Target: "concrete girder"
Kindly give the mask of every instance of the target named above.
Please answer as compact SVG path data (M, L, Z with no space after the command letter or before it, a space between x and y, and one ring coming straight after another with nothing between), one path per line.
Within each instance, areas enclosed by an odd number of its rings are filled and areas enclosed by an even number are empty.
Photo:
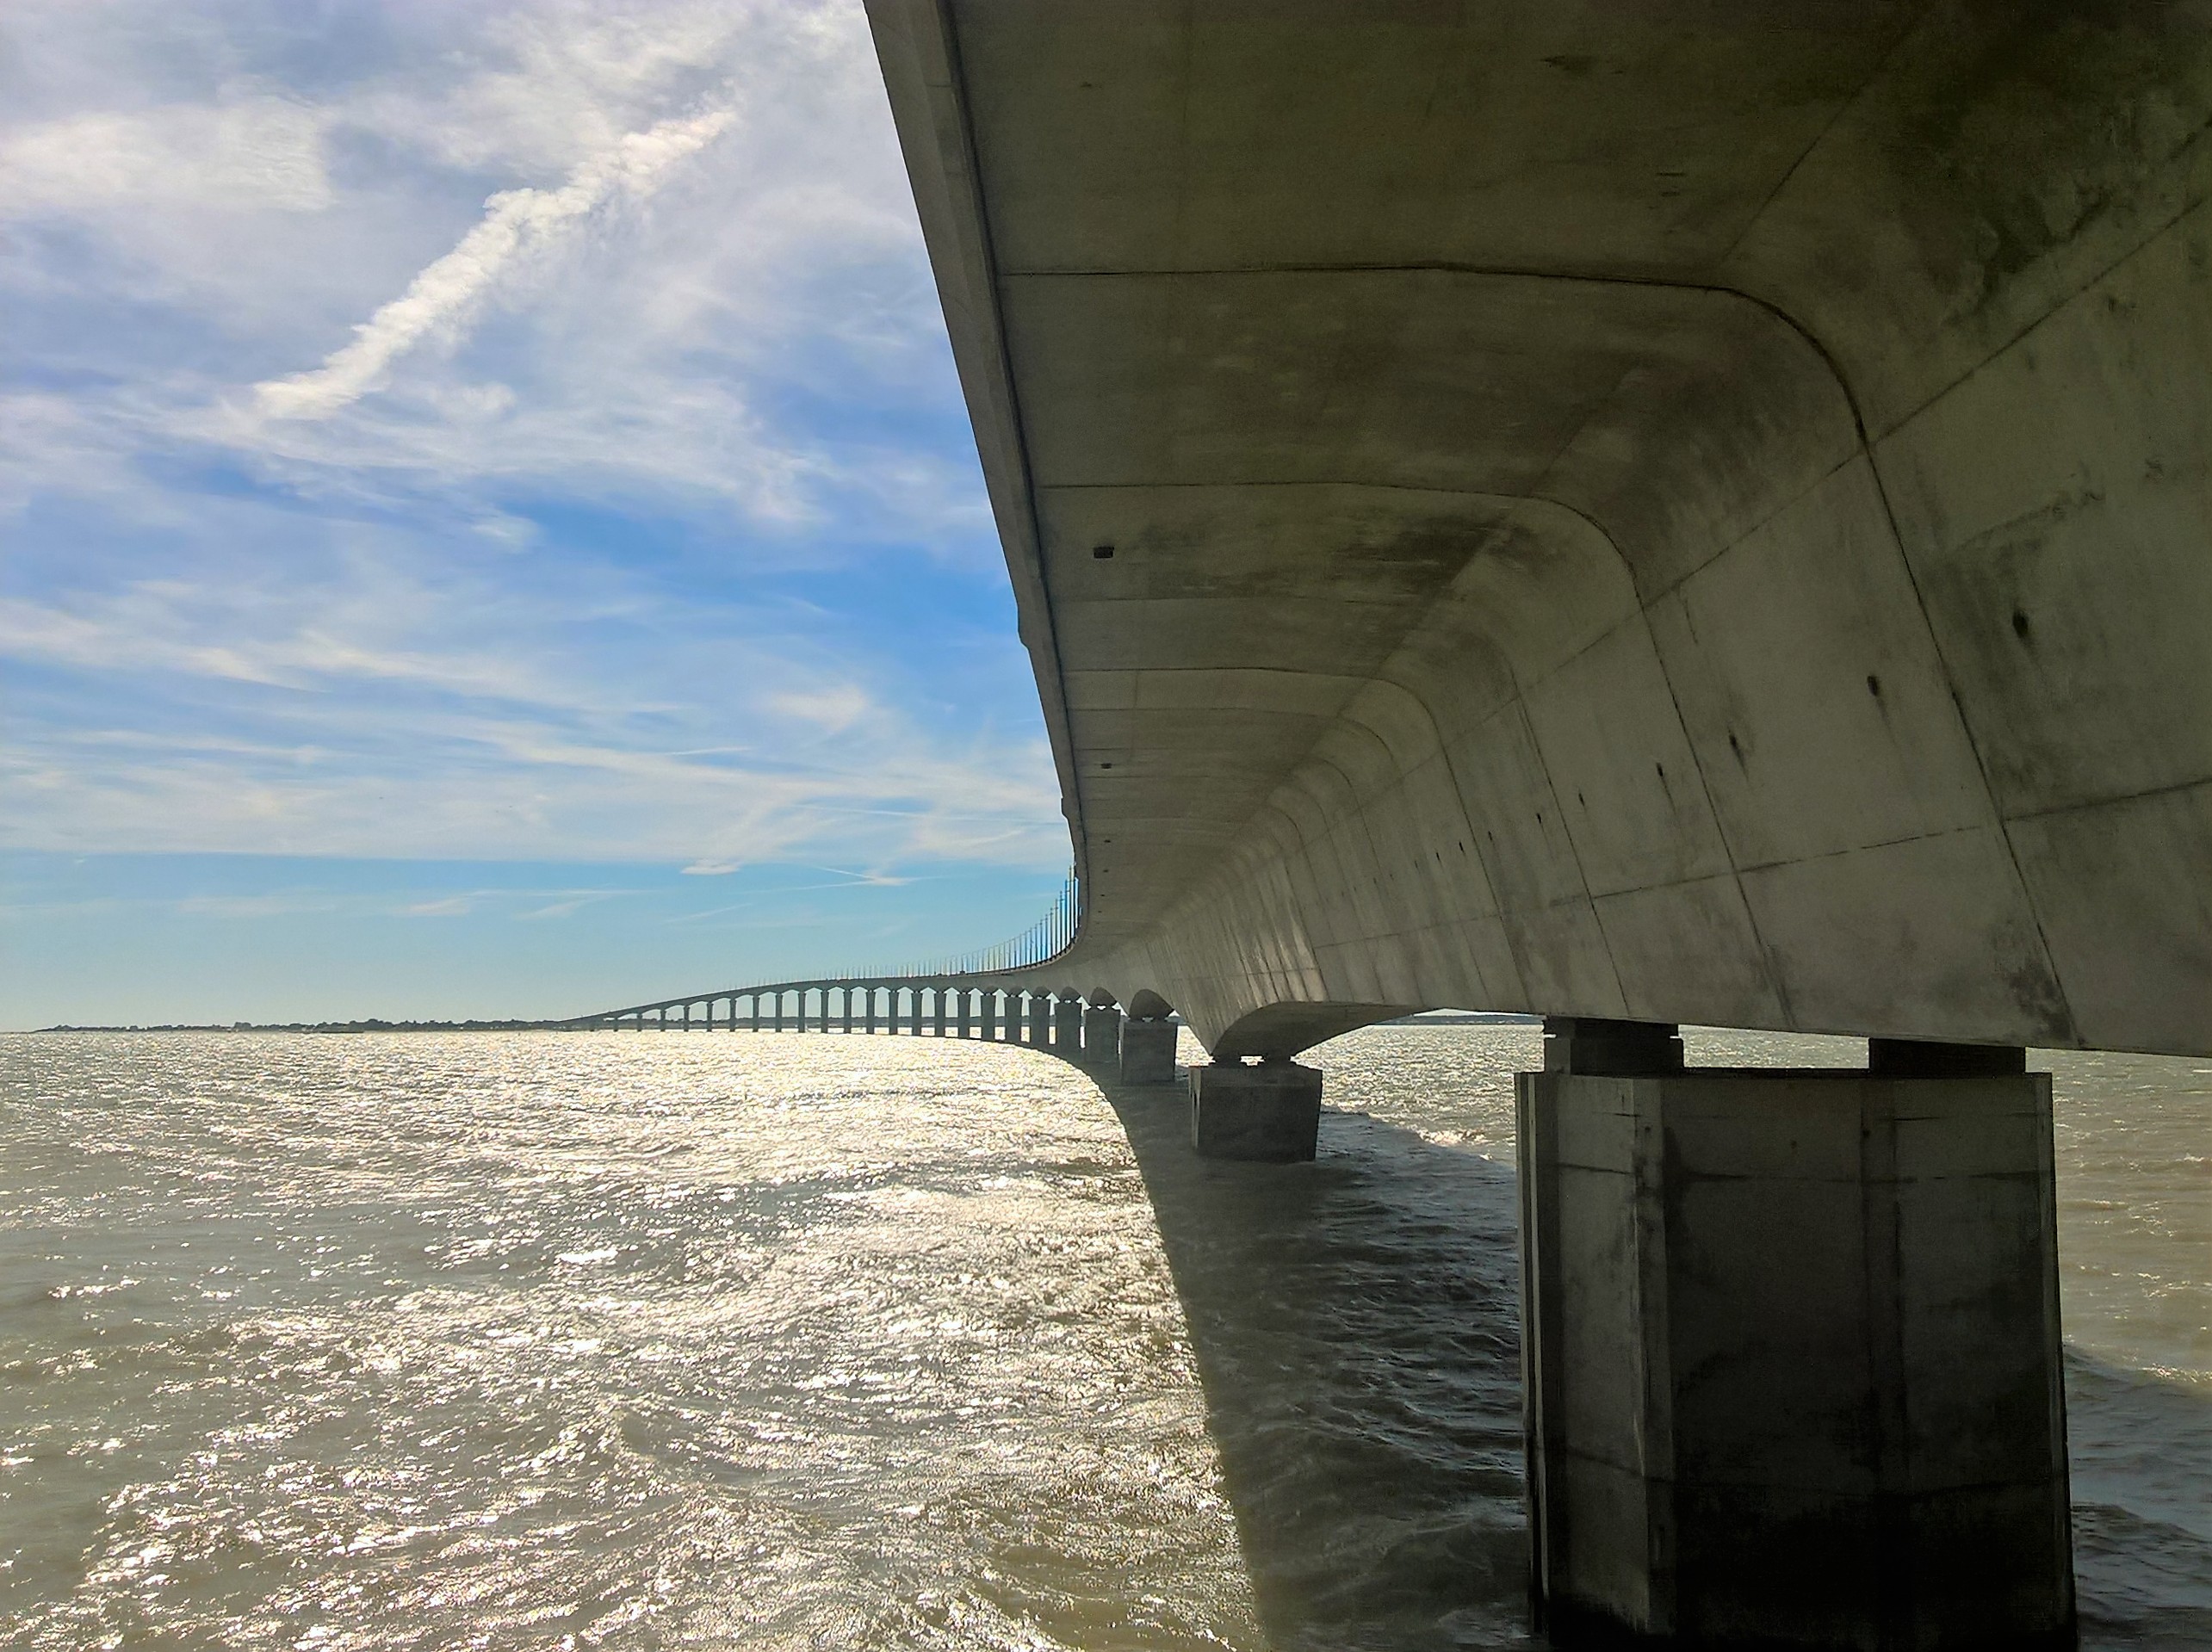
M1073 973L1173 999L1208 1039L1281 1004L1395 1001L1994 1042L2212 1051L2212 560L2201 554L2212 499L2212 39L2178 12L2033 14L1878 4L1807 16L1744 9L1688 35L1639 6L1303 9L870 0L873 21L1038 677L1087 892Z

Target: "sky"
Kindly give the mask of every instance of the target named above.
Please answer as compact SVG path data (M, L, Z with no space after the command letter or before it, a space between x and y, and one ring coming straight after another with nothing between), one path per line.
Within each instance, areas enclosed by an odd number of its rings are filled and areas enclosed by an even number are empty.
M1058 888L1069 848L1033 686L865 22L853 0L10 0L0 17L0 1025L568 1014L712 986L960 951L1024 930Z

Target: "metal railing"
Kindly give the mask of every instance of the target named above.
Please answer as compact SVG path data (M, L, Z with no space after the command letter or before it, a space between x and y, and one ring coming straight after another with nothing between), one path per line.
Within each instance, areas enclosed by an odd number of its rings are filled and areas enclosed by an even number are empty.
M981 950L922 962L889 966L873 966L833 973L827 978L834 981L997 974L1025 968L1049 962L1072 944L1081 919L1081 888L1076 871L1072 863L1064 875L1060 890L1044 915L1023 934Z

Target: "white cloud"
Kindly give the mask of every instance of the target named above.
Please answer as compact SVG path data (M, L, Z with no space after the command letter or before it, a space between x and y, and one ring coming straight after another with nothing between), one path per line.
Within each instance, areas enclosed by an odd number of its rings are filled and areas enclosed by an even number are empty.
M800 851L871 864L914 854L1050 863L1059 853L1050 762L1037 738L948 739L864 680L893 662L805 657L790 639L709 632L691 642L670 637L663 609L641 597L556 590L525 600L452 573L411 569L405 543L381 541L333 566L305 561L293 586L144 579L105 600L0 603L0 658L85 672L117 696L104 725L56 729L16 716L0 772L0 843L32 849L673 861L703 876ZM652 649L568 641L569 622L592 609L660 640ZM769 696L780 716L761 716L744 684L809 680L829 685ZM699 739L736 728L742 742Z
M238 211L320 212L337 199L325 169L324 145L330 114L288 98L261 96L209 104L177 104L140 112L96 112L40 123L0 139L0 216L59 212L75 215L150 202Z
M1019 682L1013 734L977 736L996 702L945 685L939 634L877 634L872 653L839 642L785 575L834 565L872 591L884 544L996 561L864 21L853 0L492 0L480 6L381 9L363 59L307 64L301 27L278 28L230 0L38 6L37 39L0 71L0 213L16 213L0 295L34 359L0 408L0 509L15 508L0 650L13 664L0 842L46 848L666 861L708 874L783 856L855 864L973 851L1012 863L1050 863L1064 849L1050 765ZM564 522L678 522L678 552L579 541ZM856 609L901 600L892 577Z
M475 902L471 896L449 897L411 904L401 909L401 915L411 917L455 917L468 915L474 909Z
M866 691L857 684L843 683L818 690L779 691L768 696L768 708L776 713L816 726L829 733L840 733L851 727L872 710L872 702Z
M557 189L518 189L496 194L486 201L485 216L453 250L418 273L403 295L380 307L350 343L314 370L256 386L257 403L266 417L324 418L379 385L393 360L437 328L458 325L511 263L544 251L574 224L617 196L647 197L668 167L699 152L729 126L734 116L727 110L662 121L646 131L630 133L586 162ZM513 393L506 390L501 407L512 405Z

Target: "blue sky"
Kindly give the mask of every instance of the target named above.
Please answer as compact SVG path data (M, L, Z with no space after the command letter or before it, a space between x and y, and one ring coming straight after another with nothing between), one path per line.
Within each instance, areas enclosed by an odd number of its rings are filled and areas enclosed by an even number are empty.
M857 3L10 0L0 32L0 1024L563 1012L729 981L985 944L1026 926L1057 887L1068 846L1035 698L876 65Z

